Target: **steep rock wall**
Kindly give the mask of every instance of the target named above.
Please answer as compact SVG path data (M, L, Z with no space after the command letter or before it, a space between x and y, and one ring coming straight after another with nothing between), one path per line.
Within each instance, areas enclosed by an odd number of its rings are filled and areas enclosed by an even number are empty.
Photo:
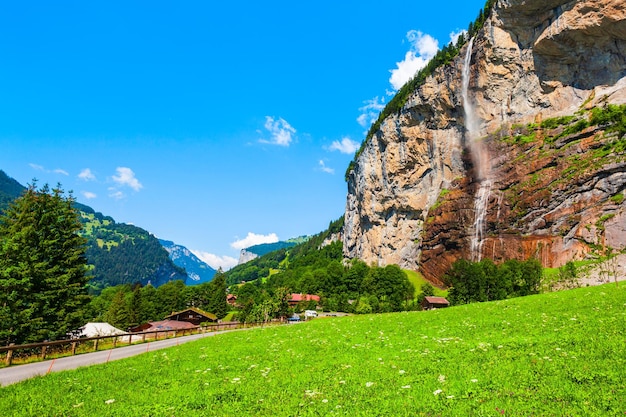
M466 46L452 64L438 69L410 98L402 111L387 118L377 133L366 144L349 176L343 240L345 256L381 265L395 263L416 270L421 263L427 262L426 273L434 281L455 258L467 255L473 217L473 197L477 188L468 151L461 91L461 77ZM558 115L572 114L584 105L588 108L608 102L626 103L626 4L617 0L576 1L542 0L501 0L475 39L471 59L469 95L479 121L479 137L498 131L509 133L514 123L526 123ZM499 224L513 236L525 235L528 239L509 246L520 256L535 252L540 243L556 252L571 244L563 235L529 225L525 229ZM455 197L455 209L441 214L437 228L424 231L425 225L434 223L429 215L442 193L449 191L447 198ZM489 148L492 175L500 175L503 155L510 155L500 141L490 141ZM615 226L624 214L613 217L606 225L606 236L617 242L625 239ZM548 257L547 263L557 265L567 258L579 255L579 250L573 249L558 257ZM488 212L497 211L497 199L489 202ZM496 257L511 256L511 249L499 251ZM420 262L424 250L425 259Z

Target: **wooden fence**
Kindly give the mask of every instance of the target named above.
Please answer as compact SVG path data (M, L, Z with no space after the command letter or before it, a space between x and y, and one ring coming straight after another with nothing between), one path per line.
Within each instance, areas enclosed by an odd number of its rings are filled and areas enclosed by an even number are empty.
M0 347L0 354L7 352L4 360L6 367L11 365L17 353L21 353L20 357L46 359L47 355L54 354L61 356L72 356L76 354L79 347L93 345L92 350L88 347L84 353L98 350L98 347L108 340L112 344L107 349L144 342L203 333L263 326L270 324L281 324L285 323L276 321L269 323L246 323L232 322L213 324L185 329L152 330L142 332L69 339L55 341L17 345L13 344Z

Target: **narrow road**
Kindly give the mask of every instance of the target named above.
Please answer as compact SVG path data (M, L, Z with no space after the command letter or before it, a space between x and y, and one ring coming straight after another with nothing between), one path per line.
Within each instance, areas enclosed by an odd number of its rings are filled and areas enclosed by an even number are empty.
M44 375L50 372L62 371L95 364L99 364L134 356L144 353L174 346L201 338L223 333L226 331L219 331L162 340L95 352L60 358L40 362L8 367L0 370L0 386L5 386L11 384L40 375Z

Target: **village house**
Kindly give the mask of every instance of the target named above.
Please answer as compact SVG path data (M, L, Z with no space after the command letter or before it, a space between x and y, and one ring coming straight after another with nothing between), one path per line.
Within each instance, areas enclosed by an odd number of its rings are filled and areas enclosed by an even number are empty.
M237 306L236 299L237 301L237 296L233 294L227 294L226 300L228 304L234 307Z
M290 296L288 302L289 306L293 307L302 302L306 302L313 301L316 303L320 303L320 298L318 295L297 293L295 294L290 294Z
M178 312L174 312L168 316L165 317L166 320L171 320L187 322L197 326L205 322L217 322L217 317L215 314L209 313L194 307L191 307L184 310Z

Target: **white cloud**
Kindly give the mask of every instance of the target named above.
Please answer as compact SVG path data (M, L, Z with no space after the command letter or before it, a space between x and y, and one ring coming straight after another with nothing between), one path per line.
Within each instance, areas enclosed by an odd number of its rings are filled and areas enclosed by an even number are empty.
M282 118L278 118L277 120L270 116L266 116L266 121L264 125L265 129L271 134L271 139L267 140L261 139L260 142L265 143L283 146L289 146L293 140L292 135L296 133L296 131L287 121Z
M467 30L463 29L459 30L458 30L449 34L451 43L456 44L458 40L461 35L467 35Z
M389 81L394 89L398 90L415 75L417 71L424 67L428 62L435 55L438 50L438 41L430 35L414 30L410 30L406 36L411 45L410 50L406 53L403 61L396 63L397 69L390 70L391 74Z
M238 259L228 256L221 256L213 254L206 252L195 250L191 250L191 252L204 262L213 268L217 270L221 267L223 271L229 270L230 269L238 264Z
M95 193L87 191L82 191L82 195L87 199L94 199L98 196Z
M347 137L343 137L341 141L335 141L330 145L329 150L333 151L336 150L342 153L347 154L354 154L359 147L360 146L358 142L354 141Z
M117 200L123 199L125 196L123 192L118 190L114 188L109 188L109 197L110 197Z
M95 176L89 168L85 168L87 169L83 169L78 175L78 178L85 181L92 181L96 180L96 177Z
M334 174L335 170L331 168L326 166L324 161L320 159L319 164L320 168L323 172L331 174Z
M136 191L139 191L143 186L137 179L134 172L130 168L126 167L117 167L116 170L118 174L116 177L115 174L112 178L114 182L115 182L121 186L127 186L131 188Z
M364 128L369 126L376 121L380 112L385 108L384 97L380 98L377 96L372 99L363 102L364 106L360 107L359 110L361 113L359 117L357 118L357 122Z
M28 163L30 167L35 170L40 171L47 173L53 173L68 176L69 174L68 172L62 169L58 169L50 170L46 169L44 166L32 163Z
M274 243L279 241L278 236L274 233L266 235L256 234L249 231L245 238L237 240L229 245L235 249L244 249L258 244L267 243Z

